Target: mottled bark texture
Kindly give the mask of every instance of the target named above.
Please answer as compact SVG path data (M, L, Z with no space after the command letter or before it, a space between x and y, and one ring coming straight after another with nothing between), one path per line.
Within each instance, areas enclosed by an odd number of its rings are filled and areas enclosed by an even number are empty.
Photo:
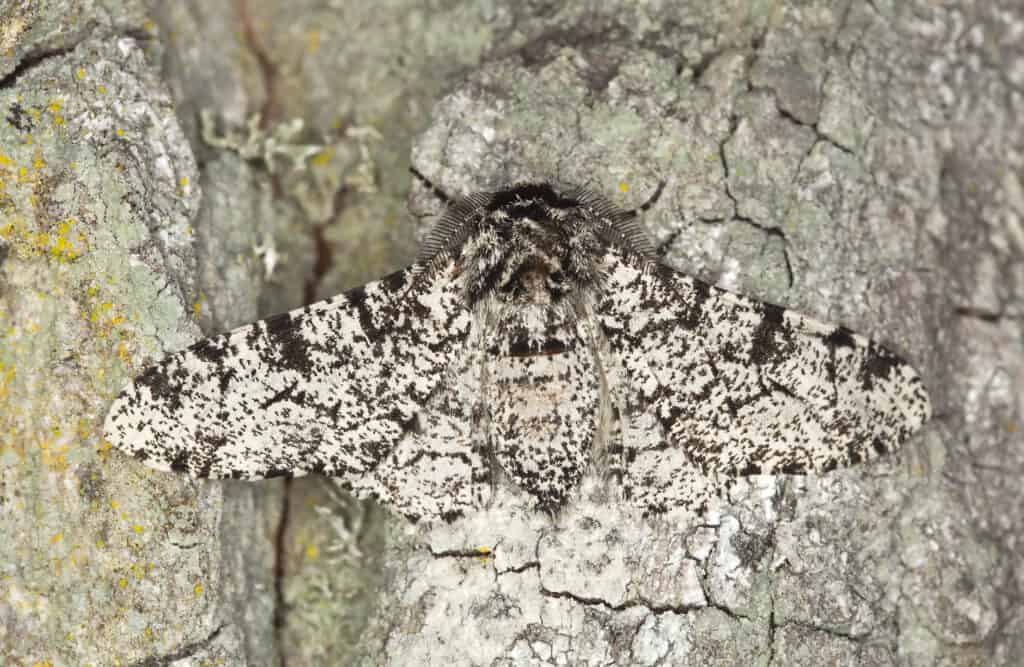
M348 2L253 0L140 4L132 1L0 2L0 662L17 665L198 664L662 664L1014 664L1024 652L1022 561L1024 446L1019 433L1024 385L1024 10L1014 1L632 3ZM409 527L372 507L338 498L317 480L252 485L202 483L152 472L106 447L97 431L114 392L143 363L196 338L382 274L412 257L417 229L403 212L410 150L415 165L450 193L467 193L526 178L587 185L627 207L639 204L660 180L667 188L645 220L671 264L726 287L847 325L901 350L923 372L937 417L892 461L807 479L750 478L710 515L647 521L610 499L600 476L587 477L577 501L554 518L534 511L509 487L488 510L451 526ZM424 229L438 210L437 201L419 189L412 206Z

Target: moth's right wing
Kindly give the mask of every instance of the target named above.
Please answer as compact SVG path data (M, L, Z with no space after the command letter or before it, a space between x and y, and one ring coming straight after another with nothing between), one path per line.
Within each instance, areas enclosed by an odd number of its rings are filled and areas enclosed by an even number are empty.
M147 369L115 400L105 423L105 436L114 445L157 469L183 471L195 477L253 479L318 473L339 478L361 496L374 496L411 518L451 518L481 503L488 490L486 463L473 439L472 411L475 399L463 380L472 377L474 365L467 343L473 327L472 315L464 303L453 262L439 265L419 264L333 298L201 341Z
M624 392L620 437L625 461L625 489L652 512L678 506L700 509L731 477L764 474L805 474L870 460L895 449L929 418L932 408L918 374L909 364L878 344L841 327L825 324L799 313L716 288L636 254L609 251L605 260L607 275L604 295L596 307L599 323L615 362L609 384Z

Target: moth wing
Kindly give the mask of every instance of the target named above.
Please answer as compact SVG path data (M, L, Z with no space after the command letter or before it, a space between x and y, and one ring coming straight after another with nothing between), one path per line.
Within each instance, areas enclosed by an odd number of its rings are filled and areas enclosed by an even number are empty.
M183 471L195 477L254 479L317 473L340 478L362 496L376 496L409 516L451 516L480 502L486 466L473 443L469 407L454 376L466 374L465 344L473 323L454 278L454 265L419 264L338 296L204 340L148 368L116 398L104 426L108 441L157 469Z
M681 504L698 505L711 496L712 488L681 489L697 472L740 475L819 472L870 459L896 448L930 417L930 402L916 371L890 351L842 327L830 326L800 314L716 288L637 255L612 251L606 256L607 284L597 308L598 321L626 387L622 433L628 488L641 489L645 483L675 489L673 499Z

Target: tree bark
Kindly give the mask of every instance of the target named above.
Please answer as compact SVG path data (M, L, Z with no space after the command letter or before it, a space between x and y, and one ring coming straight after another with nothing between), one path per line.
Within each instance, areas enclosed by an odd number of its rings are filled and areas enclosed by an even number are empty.
M506 3L393 1L377 5L241 0L236 3L0 3L0 178L0 590L0 656L6 664L465 664L1012 664L1024 654L1020 535L1024 533L1024 449L1019 432L1024 391L1024 128L1024 11L1013 2ZM436 198L418 188L410 206L420 226L402 222L410 150L414 166L456 196L526 179L585 185L631 209L665 181L665 192L644 219L669 264L721 286L851 327L900 351L921 370L937 413L931 423L890 461L806 478L748 478L707 515L644 519L623 504L599 473L587 475L577 499L555 517L539 513L513 488L502 487L490 507L451 525L410 526L367 504L340 500L319 480L256 484L196 482L147 470L105 446L98 432L109 400L142 363L209 333L335 293L412 259L416 236L440 212Z

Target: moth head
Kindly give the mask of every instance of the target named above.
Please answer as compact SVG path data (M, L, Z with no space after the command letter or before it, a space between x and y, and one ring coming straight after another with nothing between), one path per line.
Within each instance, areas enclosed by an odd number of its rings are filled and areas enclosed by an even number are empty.
M646 254L652 252L645 233L637 224L634 212L621 210L603 198L580 188L561 190L547 183L528 183L511 186L494 192L475 194L454 203L427 239L421 252L421 260L441 255L454 260L470 302L486 297L494 297L508 302L540 304L554 303L602 279L603 256L611 245Z
M493 192L489 201L478 212L477 241L464 245L462 259L470 275L468 285L505 301L542 304L556 302L595 279L594 272L602 245L593 217L593 211L586 207L576 193L561 193L548 184L524 184Z

